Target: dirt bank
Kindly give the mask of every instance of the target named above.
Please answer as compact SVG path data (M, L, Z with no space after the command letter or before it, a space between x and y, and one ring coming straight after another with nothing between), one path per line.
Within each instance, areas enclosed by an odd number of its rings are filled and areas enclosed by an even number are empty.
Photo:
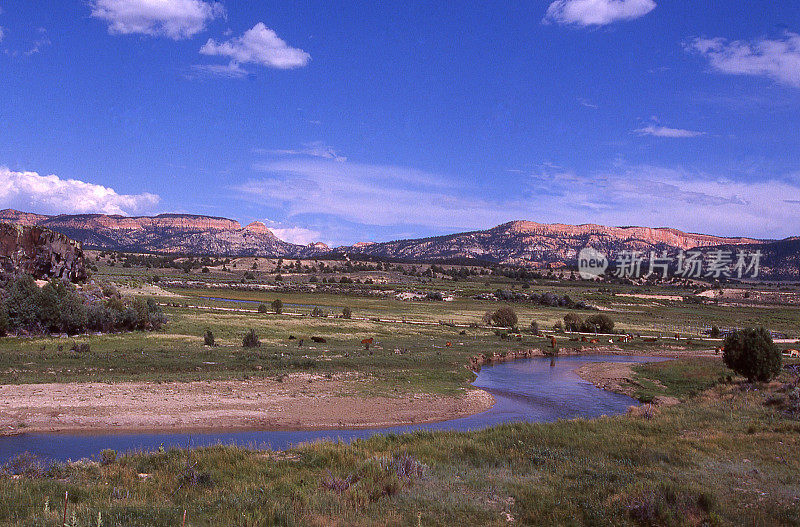
M0 435L28 432L71 432L244 430L366 428L438 421L466 416L488 409L494 402L492 396L482 390L470 389L462 396L442 396L423 394L401 394L396 397L373 397L351 396L359 379L354 375L338 375L330 379L315 375L295 374L284 378L282 382L272 379L237 381L202 381L183 383L85 383L0 385Z

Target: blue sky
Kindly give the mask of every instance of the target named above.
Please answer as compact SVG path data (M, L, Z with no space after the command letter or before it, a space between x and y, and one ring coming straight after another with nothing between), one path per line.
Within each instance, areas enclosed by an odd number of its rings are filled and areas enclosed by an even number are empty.
M490 227L509 220L674 227L690 231L777 238L800 234L800 2L620 0L567 0L506 3L380 2L213 2L202 0L0 0L0 206L46 213L105 212L129 214L185 212L264 221L280 236L302 244L317 239L334 244L423 236Z

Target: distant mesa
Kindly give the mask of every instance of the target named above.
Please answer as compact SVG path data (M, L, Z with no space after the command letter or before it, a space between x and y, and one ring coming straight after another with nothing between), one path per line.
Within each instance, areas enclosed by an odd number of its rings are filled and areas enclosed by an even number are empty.
M259 221L254 221L247 225L245 228L247 231L260 234L273 234L267 227L265 224Z
M8 209L0 212L0 220L22 225L46 227L81 242L87 247L126 251L180 254L306 258L317 257L334 251L345 255L407 261L477 261L534 268L557 269L575 265L580 249L591 247L608 255L610 259L624 251L637 251L644 254L694 249L708 251L724 248L765 249L764 270L771 276L783 279L800 279L797 262L800 250L797 238L778 241L688 233L676 229L631 226L613 227L591 224L575 225L538 223L530 221L513 221L488 229L434 237L383 242L360 242L353 245L332 248L322 242L300 245L279 240L263 222L253 222L243 228L237 221L225 218L182 214L164 214L153 217L130 217L96 214L47 216Z
M322 242L312 242L306 246L308 249L323 252L329 252L331 249L328 245Z

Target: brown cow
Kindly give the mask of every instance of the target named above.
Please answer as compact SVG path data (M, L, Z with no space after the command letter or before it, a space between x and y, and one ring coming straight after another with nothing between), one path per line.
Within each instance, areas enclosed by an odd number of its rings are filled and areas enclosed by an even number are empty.
M326 343L326 339L322 337L312 336L311 339L313 342L318 343Z
M374 338L366 338L361 341L361 344L365 346L365 350L369 351L370 345L374 343Z
M555 349L557 344L556 338L553 336L550 337L551 344L551 348Z

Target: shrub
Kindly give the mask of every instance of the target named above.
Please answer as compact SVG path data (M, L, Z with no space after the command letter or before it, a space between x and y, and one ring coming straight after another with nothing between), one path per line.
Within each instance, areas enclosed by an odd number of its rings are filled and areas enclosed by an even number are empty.
M569 313L564 316L564 328L568 331L581 331L583 324L582 319L577 314Z
M88 325L88 312L82 298L78 294L73 287L68 290L64 296L60 298L58 309L60 314L60 329L68 334L75 334L85 331Z
M535 321L531 321L530 325L530 329L534 334L538 334L539 332L539 326L538 322L534 320Z
M323 311L320 307L314 307L310 315L313 317L326 317L327 313Z
M7 333L9 324L8 317L6 309L4 305L0 304L0 336L5 336Z
M74 343L70 349L70 351L72 351L76 353L88 353L91 351L89 343Z
M352 312L350 308L348 307L344 307L342 310L342 317L346 319L351 319L352 315Z
M111 449L105 449L100 452L100 461L101 465L105 466L113 464L117 458L117 454L115 450Z
M250 329L243 338L243 347L247 348L251 348L260 347L261 343L254 329Z
M100 304L93 304L87 307L87 328L94 331L106 332L111 331L114 319L110 309Z
M502 327L515 327L518 321L518 318L513 308L506 306L498 308L492 315L491 320L492 325Z
M283 303L280 299L276 298L276 299L272 301L271 306L273 311L277 314L281 314L283 311Z
M206 329L204 335L204 344L207 346L214 347L215 345L215 338L213 333L210 329Z
M268 307L266 304L262 303L260 304L259 304L257 309L258 313L267 313L268 311Z
M720 330L716 325L711 328L709 336L712 338L719 338L721 334Z
M727 336L724 342L723 358L726 366L745 377L751 382L755 381L768 382L779 374L781 367L781 353L774 344L768 331L763 328L748 328L742 330L738 330Z

